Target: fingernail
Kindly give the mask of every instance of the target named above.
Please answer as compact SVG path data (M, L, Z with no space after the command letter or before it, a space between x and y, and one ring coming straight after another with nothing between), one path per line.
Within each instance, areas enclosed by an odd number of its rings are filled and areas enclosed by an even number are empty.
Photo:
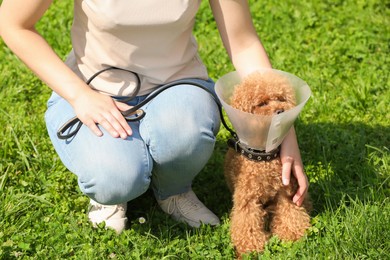
M285 178L283 178L282 181L283 185L287 186L289 183L289 179Z

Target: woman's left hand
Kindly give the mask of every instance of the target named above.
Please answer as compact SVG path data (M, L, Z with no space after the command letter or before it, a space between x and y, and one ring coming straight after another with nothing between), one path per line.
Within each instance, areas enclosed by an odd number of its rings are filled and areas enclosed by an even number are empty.
M305 173L301 157L295 131L293 126L287 135L284 140L281 146L281 159L283 167L282 170L282 180L284 185L288 185L291 177L292 172L296 178L298 182L299 187L296 193L293 197L293 201L296 205L301 206L308 192L309 184L308 179Z

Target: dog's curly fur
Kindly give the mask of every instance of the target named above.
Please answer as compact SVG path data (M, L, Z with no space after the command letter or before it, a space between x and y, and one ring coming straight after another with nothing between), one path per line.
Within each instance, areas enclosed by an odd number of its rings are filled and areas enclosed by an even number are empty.
M252 252L261 252L271 235L276 235L283 240L296 240L302 237L310 224L309 212L311 208L311 204L307 196L301 208L292 202L292 198L298 188L297 180L292 176L289 186L284 186L281 179L282 165L279 157L271 161L263 161L259 162L250 160L230 148L225 156L224 171L227 184L233 195L233 207L231 213L231 238L239 259L244 254ZM235 89L231 99L231 106L243 111L261 115L271 115L285 111L295 106L295 98L294 91L288 81L282 76L273 72L263 73L256 72L245 78Z

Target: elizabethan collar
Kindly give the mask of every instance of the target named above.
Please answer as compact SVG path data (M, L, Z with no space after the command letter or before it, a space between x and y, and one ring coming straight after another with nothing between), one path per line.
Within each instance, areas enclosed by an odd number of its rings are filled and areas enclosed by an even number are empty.
M238 72L234 71L226 74L217 80L215 88L216 93L224 108L241 142L251 148L264 151L269 152L277 148L281 143L306 103L310 97L311 91L306 82L294 75L283 71L272 69L259 70L264 73L269 72L278 73L287 79L295 91L296 105L294 108L279 114L267 116L253 114L241 111L230 106L230 99L233 93L234 89L242 80Z

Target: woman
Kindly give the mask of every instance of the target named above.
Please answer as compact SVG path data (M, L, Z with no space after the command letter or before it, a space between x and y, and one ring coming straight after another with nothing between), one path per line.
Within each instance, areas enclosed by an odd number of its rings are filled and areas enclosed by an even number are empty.
M166 83L181 79L186 79L213 91L213 82L208 78L207 71L197 53L197 45L191 32L201 0L169 0L165 1L147 0L140 1L132 0L103 1L91 0L74 0L74 21L71 32L73 48L66 61L62 61L33 27L50 6L52 0L25 1L21 0L3 0L0 12L0 33L6 44L40 78L53 90L45 117L49 135L60 158L67 168L77 175L80 189L91 198L91 208L89 218L93 224L104 222L119 233L126 227L126 202L139 196L151 186L162 210L177 220L198 228L202 224L219 225L219 218L199 201L191 188L192 181L205 165L212 153L219 126L219 118L216 104L209 93L187 82L164 91L143 107L147 115L138 122L128 122L121 113L144 100L154 90ZM244 76L259 68L272 67L253 25L247 0L209 0L224 45L236 70ZM284 184L288 184L291 172L297 177L300 187L293 201L300 206L308 190L308 182L304 172L295 133L292 128L282 145L281 155L283 164L282 177ZM84 125L76 135L66 140L59 139L55 133L65 122L76 115ZM93 74L110 67L121 68L104 72L89 84L85 83ZM137 95L130 101L125 103L113 100L110 96L128 96ZM140 91L136 91L137 75L140 81Z

